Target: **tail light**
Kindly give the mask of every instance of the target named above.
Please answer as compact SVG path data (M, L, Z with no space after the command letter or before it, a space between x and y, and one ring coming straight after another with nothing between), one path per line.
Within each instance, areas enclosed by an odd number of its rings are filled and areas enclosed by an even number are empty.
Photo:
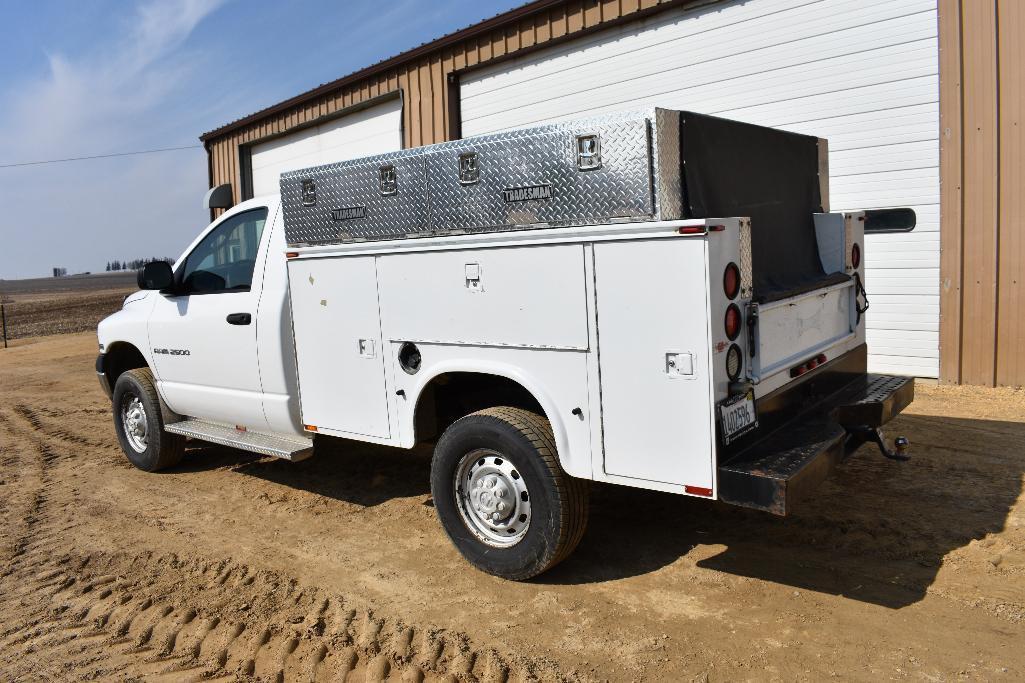
M790 369L790 377L793 378L800 376L827 362L827 356L824 354L820 354L815 357L800 365L794 367Z
M731 344L726 355L726 369L729 380L734 381L739 378L743 364L742 354L740 348L737 344Z
M861 259L861 251L860 247L858 243L854 243L851 249L851 260L852 268L855 269L859 268Z
M723 277L723 286L726 297L731 300L735 299L739 293L740 285L740 274L739 269L736 264L731 262L726 267Z
M725 331L728 339L732 341L736 339L740 332L741 328L741 313L739 307L735 304L730 304L726 310L724 322Z

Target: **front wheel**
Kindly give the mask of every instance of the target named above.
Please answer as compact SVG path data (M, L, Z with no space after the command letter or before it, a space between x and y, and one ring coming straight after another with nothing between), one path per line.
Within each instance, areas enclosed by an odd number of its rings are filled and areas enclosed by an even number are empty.
M185 438L164 432L159 398L154 385L151 371L147 367L125 371L119 376L116 382L112 398L115 428L122 449L132 464L136 467L147 472L155 472L175 465L183 459Z
M451 425L438 441L432 461L431 485L435 508L446 532L462 555L477 568L494 575L515 580L524 580L542 573L567 557L578 544L585 530L588 516L588 489L585 481L568 476L560 466L550 424L544 417L519 408L497 407L483 410L462 418Z

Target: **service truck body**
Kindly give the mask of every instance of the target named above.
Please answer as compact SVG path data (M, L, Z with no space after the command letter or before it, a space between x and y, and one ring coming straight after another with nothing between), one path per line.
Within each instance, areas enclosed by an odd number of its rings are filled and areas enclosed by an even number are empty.
M225 213L175 263L173 283L129 298L123 311L101 323L97 371L109 388L127 368L151 369L166 432L297 460L313 453L313 438L337 437L407 448L426 441L449 449L466 414L525 420L553 441L558 478L603 481L726 501L783 514L867 438L892 457L904 457L885 447L878 429L912 400L913 380L866 373L863 212L829 213L824 141L694 114L659 109L486 136L282 174L281 196L249 200ZM488 565L467 543L511 552L542 512L557 521L500 448L481 437L481 452L431 479L437 497L454 498L466 531L438 509L449 535L476 566L517 579L543 569L566 554L562 550L531 570ZM148 431L135 404L122 398L118 435ZM521 501L509 509L506 493Z

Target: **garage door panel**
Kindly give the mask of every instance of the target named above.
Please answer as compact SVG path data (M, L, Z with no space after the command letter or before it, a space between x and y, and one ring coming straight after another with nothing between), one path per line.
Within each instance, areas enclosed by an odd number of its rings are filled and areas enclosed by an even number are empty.
M931 139L863 149L845 150L830 153L829 164L831 178L839 178L844 176L889 171L905 170L937 167L939 158L937 140ZM821 136L829 139L828 133Z
M254 196L277 193L280 173L317 165L399 150L402 146L401 125L401 100L396 99L364 109L251 147L251 184Z
M735 110L768 102L777 102L831 94L834 99L843 97L847 91L875 84L919 77L936 73L936 42L930 39L914 46L900 45L888 47L871 56L861 53L809 63L801 63L767 72L749 61L747 74L732 74L718 69L714 63L699 65L693 73L685 67L680 70L664 71L618 80L598 71L590 75L573 74L573 86L537 83L524 92L512 94L482 111L465 111L464 134L475 134L474 118L507 117L529 106L533 122L636 107L638 101L657 99L662 106L711 112ZM544 102L528 105L530 94L545 90L547 96Z
M487 104L486 95L497 90L514 94L516 85L528 89L547 78L559 79L567 69L583 74L575 56L580 50L588 50L588 67L599 73L627 73L643 65L639 75L654 73L662 69L714 62L731 57L748 58L753 51L777 48L785 61L805 52L812 61L818 57L800 41L822 37L826 49L854 52L859 50L858 42L836 41L836 33L875 25L887 20L887 31L871 30L871 40L900 33L895 29L903 19L912 25L911 31L924 30L909 15L935 11L935 3L925 0L866 3L856 0L821 2L806 0L760 0L747 3L719 4L693 12L683 21L678 14L661 15L654 20L606 33L596 38L575 41L569 46L517 61L514 66L491 67L476 74L477 88L463 98L464 106L472 108L477 97ZM619 59L629 53L630 59Z
M462 134L469 136L582 116L657 106L696 111L828 138L830 142L831 204L835 210L911 205L918 214L918 228L911 234L877 235L866 237L866 277L872 301L868 327L880 350L870 347L870 363L877 369L898 365L903 352L910 361L902 371L936 375L937 365L939 227L937 25L935 0L741 0L717 3L693 11L676 10L465 74L461 80ZM902 332L915 333L913 345L898 344ZM875 334L890 329L896 337Z
M882 373L902 375L910 375L922 377L938 377L938 358L921 358L905 355L894 355L874 354L871 360L872 371Z
M631 82L631 87L654 94L665 90L665 83L672 83L674 90L690 90L693 95L707 98L705 86L713 86L712 92L723 90L760 102L758 83L764 80L771 89L771 81L782 76L792 83L803 83L813 92L835 89L834 73L839 70L849 73L858 68L862 78L876 82L879 77L868 68L877 64L876 56L865 51L883 50L892 55L907 55L893 61L889 68L899 63L902 67L890 75L900 77L903 71L914 75L935 70L935 52L929 50L934 41L935 27L922 26L917 16L899 18L892 29L881 32L872 24L754 50L743 36L731 36L728 40L706 33L694 44L682 45L661 57L638 53L628 60L605 60L590 62L575 71L572 86L567 88L560 82L562 72L509 86L506 92L514 103L535 88L559 89L559 98L585 101L596 88ZM487 115L501 110L501 103L482 99L468 114ZM925 62L913 63L912 58L924 50ZM729 81L734 79L750 81L736 84L736 88L730 86ZM738 52L738 42L745 48ZM665 52L650 47L651 52ZM591 102L599 107L605 103Z
M812 94L802 98L791 98L784 94L782 99L731 109L725 108L708 112L720 116L778 127L797 132L805 132L813 129L819 122L861 113L886 110L895 113L907 107L937 102L937 78L935 72L918 77L870 84L860 87ZM834 148L840 149L856 146L868 146L887 143L871 142L854 145L838 140ZM875 129L882 135L886 135L885 126Z

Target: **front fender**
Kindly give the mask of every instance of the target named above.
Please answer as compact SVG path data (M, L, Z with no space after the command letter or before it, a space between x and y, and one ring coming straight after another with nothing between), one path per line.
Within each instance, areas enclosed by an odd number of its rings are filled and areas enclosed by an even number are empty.
M117 343L127 343L139 350L149 367L155 372L152 355L152 351L148 342L148 322L157 294L153 292L130 294L123 308L100 321L97 328L97 336L101 353L104 353Z

